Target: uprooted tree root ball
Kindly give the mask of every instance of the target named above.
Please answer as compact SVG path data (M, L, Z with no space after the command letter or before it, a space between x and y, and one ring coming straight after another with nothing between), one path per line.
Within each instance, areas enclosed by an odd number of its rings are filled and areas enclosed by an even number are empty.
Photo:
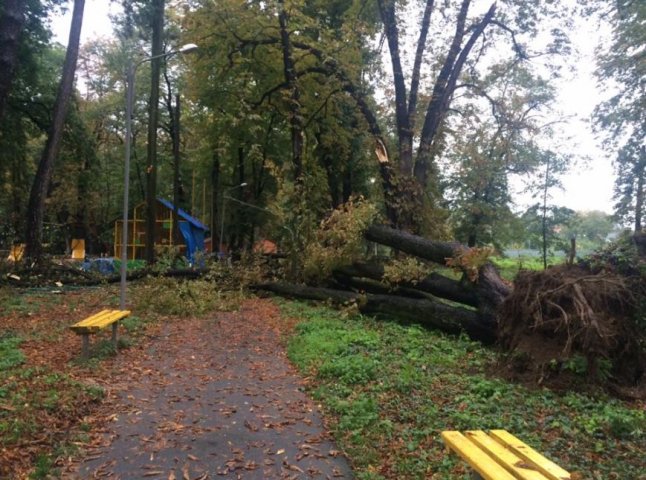
M563 373L575 373L589 381L633 387L643 383L646 378L646 332L638 326L637 316L644 287L640 279L607 272L595 273L586 268L571 266L558 266L541 272L523 271L516 278L514 291L501 305L499 321L499 337L502 347L509 352L510 365L517 373L534 374L540 384Z

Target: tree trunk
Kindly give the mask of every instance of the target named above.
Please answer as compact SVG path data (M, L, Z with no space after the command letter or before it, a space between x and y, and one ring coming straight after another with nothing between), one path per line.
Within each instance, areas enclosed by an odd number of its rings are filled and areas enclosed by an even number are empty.
M356 303L361 312L372 315L381 314L440 330L448 333L457 334L464 331L473 339L492 344L496 339L495 325L481 323L476 312L463 308L451 306L435 300L406 298L386 295L361 294L333 289L308 287L290 284L278 283L266 283L252 286L253 289L272 292L282 296L321 301L330 301L337 304Z
M163 58L159 57L151 60L151 85L149 105L147 156L146 218L146 228L145 259L150 266L155 260L154 244L156 237L157 177L157 135L159 104L159 93L161 66ZM151 57L162 56L163 50L164 4L164 0L153 0L152 11L152 42Z
M466 32L465 23L471 0L463 0L457 22L456 31L448 55L437 79L427 111L421 134L420 143L414 169L415 177L422 186L426 188L431 167L432 158L431 151L442 121L449 109L453 93L465 62L477 40L483 33L485 29L492 21L496 8L496 3L493 3L481 21L473 27L469 38L461 50L460 45Z
M389 246L395 249L442 265L446 265L446 259L452 257L465 247L456 242L440 242L427 239L385 226L379 225L372 225L365 231L365 238L370 241Z
M303 161L303 125L302 116L300 110L300 92L297 84L297 80L291 42L288 30L288 17L283 0L279 0L280 9L278 15L283 58L283 62L285 81L291 93L288 110L291 129L292 149L292 159L294 167L294 178L299 183L302 175Z
M70 98L72 94L79 50L80 36L82 25L85 0L75 0L74 5L68 44L63 69L62 76L54 106L52 123L48 133L47 140L39 163L30 194L27 213L26 236L26 258L35 261L39 261L42 255L42 234L45 200L51 179L54 163L59 151Z
M365 233L366 239L388 246L409 254L440 264L445 265L447 259L466 248L458 243L448 242L437 242L386 227L373 225ZM500 276L496 268L492 264L488 263L479 268L477 281L472 286L475 292L480 318L486 328L495 328L496 320L496 310L505 298L510 294L512 289Z
M550 168L549 155L547 158L545 176L543 190L542 220L541 230L542 240L542 253L543 265L544 269L547 269L547 203L549 184L549 176Z
M182 189L180 171L181 154L180 149L180 124L181 112L180 95L176 94L175 109L171 108L169 113L171 114L173 119L172 124L173 166L173 203L174 207L173 214L173 241L174 245L178 245L183 242L179 227L179 214L181 190Z
M412 131L409 119L405 79L401 62L399 44L399 38L394 0L378 0L378 4L388 44L393 72L393 76L395 91L395 109L398 141L399 145L399 170L402 175L411 175L413 166L412 161Z
M4 0L2 15L0 18L0 124L2 121L10 90L14 79L16 66L18 62L18 57L21 33L25 22L25 10L27 3L25 0Z
M218 193L220 181L220 162L218 149L214 147L211 171L211 187L212 191L211 202L211 220L210 224L211 234L211 246L212 252L216 251L215 249L222 245L223 241L218 234L219 231L217 222L218 214Z
M644 215L644 199L646 187L646 148L642 145L639 151L640 158L638 160L636 170L637 184L635 202L635 233L641 232L643 227L642 222L642 218Z
M475 289L470 284L451 279L436 273L431 273L428 277L416 282L401 282L396 284L397 287L404 287L408 289L413 289L428 293L438 297L474 307L478 307L478 300ZM378 264L360 263L357 262L350 266L339 268L334 271L335 276L340 275L347 278L366 278L380 282L383 281L384 267Z

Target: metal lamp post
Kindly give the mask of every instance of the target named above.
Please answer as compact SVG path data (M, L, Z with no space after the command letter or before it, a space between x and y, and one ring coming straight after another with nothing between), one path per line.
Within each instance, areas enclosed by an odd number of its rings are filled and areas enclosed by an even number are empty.
M221 218L221 225L219 243L219 257L223 259L224 251L223 252L224 245L224 233L225 215L226 201L228 197L226 195L229 191L246 186L248 184L245 182L241 183L241 184L228 188L223 191L223 196Z
M129 197L129 182L132 128L132 116L134 100L134 96L135 76L137 68L144 63L159 58L166 58L179 53L189 53L197 50L198 46L194 44L187 44L176 50L158 55L146 57L134 63L130 60L127 71L126 78L126 126L125 149L124 182L123 212L121 257L120 300L120 309L125 311L126 293L127 263L128 219Z

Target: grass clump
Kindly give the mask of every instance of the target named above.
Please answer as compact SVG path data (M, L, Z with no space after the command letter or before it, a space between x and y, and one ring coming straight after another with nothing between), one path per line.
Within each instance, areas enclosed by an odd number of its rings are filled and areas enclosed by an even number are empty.
M22 342L20 338L10 334L0 338L0 371L4 371L21 364L26 360L23 353L19 347Z
M288 355L301 371L310 377L312 393L332 417L332 429L338 442L350 457L358 479L465 479L469 473L468 467L454 455L447 454L440 438L442 430L491 429L506 429L567 469L588 479L641 478L646 448L644 437L646 414L644 409L602 396L595 397L574 393L562 395L546 390L530 389L487 374L496 363L496 353L462 337L451 337L417 327L377 321L356 315L343 316L331 309L310 307L299 303L287 303L282 306L285 313L302 319L288 345Z

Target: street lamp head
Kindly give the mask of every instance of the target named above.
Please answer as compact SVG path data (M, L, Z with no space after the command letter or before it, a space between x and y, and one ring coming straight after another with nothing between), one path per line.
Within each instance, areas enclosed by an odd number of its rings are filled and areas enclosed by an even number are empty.
M240 184L239 187L242 187L247 186L247 182L244 182Z
M179 50L180 53L185 54L194 52L200 48L195 44L193 43L190 43L183 45Z

